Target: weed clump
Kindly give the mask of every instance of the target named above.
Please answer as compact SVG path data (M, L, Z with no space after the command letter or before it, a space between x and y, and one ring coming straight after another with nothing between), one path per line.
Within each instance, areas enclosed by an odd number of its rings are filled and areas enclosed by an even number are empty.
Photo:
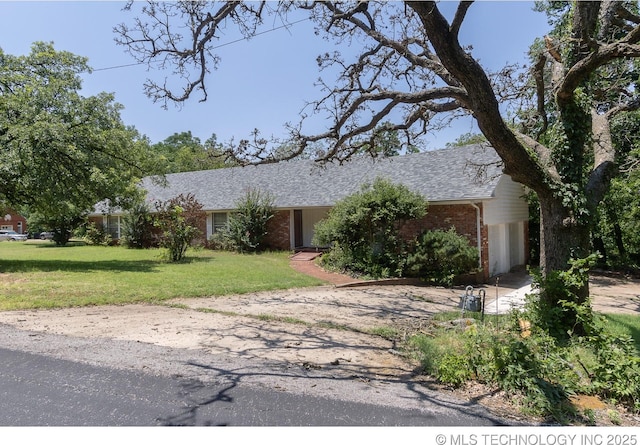
M563 301L550 315L541 307L539 294L529 296L524 308L465 329L437 329L435 334L413 336L408 345L416 351L422 362L424 372L436 377L443 383L456 387L472 380L498 387L519 402L524 413L551 418L559 422L565 422L579 414L570 402L570 396L580 394L596 396L613 404L623 405L628 410L636 413L640 412L640 359L638 347L630 336L613 334L605 318L593 312L589 302L579 305L569 300ZM552 320L564 320L566 310L581 323L581 335L571 331L559 333ZM538 276L534 285L545 286ZM587 413L581 413L584 420Z

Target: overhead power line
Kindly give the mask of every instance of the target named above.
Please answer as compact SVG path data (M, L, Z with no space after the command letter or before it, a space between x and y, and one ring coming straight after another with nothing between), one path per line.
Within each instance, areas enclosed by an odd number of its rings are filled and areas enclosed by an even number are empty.
M310 20L310 18L305 18L299 20L266 30L256 34L220 44L211 48L213 50L217 49L251 39L272 32L285 28L288 28L302 22ZM137 62L133 63L113 66L93 69L93 72L110 70L123 68L140 65L146 64L148 62Z
M138 63L133 63L121 65L114 66L101 68L93 69L92 72L109 70L122 68L139 65L146 63L144 62L136 62Z

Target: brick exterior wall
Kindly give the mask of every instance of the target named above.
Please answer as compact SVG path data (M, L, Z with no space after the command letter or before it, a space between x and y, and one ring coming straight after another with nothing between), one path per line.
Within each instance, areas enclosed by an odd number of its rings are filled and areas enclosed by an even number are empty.
M4 209L0 215L0 225L9 227L16 232L25 234L28 232L27 227L27 223L26 219L22 216L9 209Z
M433 205L429 207L426 215L422 218L404 223L400 230L402 236L411 238L425 230L448 229L454 226L458 233L468 238L472 245L477 246L477 216L475 207L468 205Z
M273 250L281 250L288 251L291 249L290 232L290 210L281 210L276 212L273 218L268 222L267 229L268 233L265 242L266 247Z
M454 227L457 233L468 239L470 245L474 247L478 247L477 230L477 210L471 204L459 204L457 205L433 205L429 207L426 215L422 218L403 223L400 229L401 236L406 239L412 239L425 230L434 230L438 229L447 230ZM489 278L488 237L488 229L483 220L483 211L482 204L479 204L480 210L481 254L483 273L482 279L485 280Z

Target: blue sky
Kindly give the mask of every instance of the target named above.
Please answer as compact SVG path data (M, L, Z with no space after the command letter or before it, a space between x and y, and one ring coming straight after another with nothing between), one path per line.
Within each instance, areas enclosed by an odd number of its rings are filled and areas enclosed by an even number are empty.
M178 108L171 106L166 111L143 94L143 84L146 78L163 79L157 72L147 72L147 66L131 66L113 69L103 69L134 63L133 59L114 40L113 27L122 22L131 23L133 13L121 11L125 2L109 1L0 1L0 47L7 53L15 55L28 54L33 41L53 41L57 50L65 50L89 58L89 64L95 71L84 76L83 94L92 95L102 91L115 93L116 101L124 106L122 117L125 124L134 126L154 142L160 142L175 132L189 131L203 141L215 132L220 142L247 137L254 128L259 128L264 136L284 136L283 124L296 121L305 103L320 97L321 91L313 85L319 75L315 60L318 53L336 48L314 35L311 23L306 22L258 36L251 40L229 44L218 50L222 60L219 69L213 72L207 81L209 99L202 104L195 97ZM543 14L532 12L532 2L516 1L481 1L471 6L461 33L461 43L473 45L473 53L489 69L496 70L508 63L524 61L527 50L534 38L543 36L549 27ZM468 120L429 137L425 149L441 148L461 134L476 130ZM444 2L442 10L452 10L457 3ZM228 43L222 38L220 44Z

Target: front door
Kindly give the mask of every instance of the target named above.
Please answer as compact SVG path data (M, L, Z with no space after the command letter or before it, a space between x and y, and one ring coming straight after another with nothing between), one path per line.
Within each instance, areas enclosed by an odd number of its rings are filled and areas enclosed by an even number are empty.
M304 247L303 227L302 214L302 210L294 210L294 248Z

